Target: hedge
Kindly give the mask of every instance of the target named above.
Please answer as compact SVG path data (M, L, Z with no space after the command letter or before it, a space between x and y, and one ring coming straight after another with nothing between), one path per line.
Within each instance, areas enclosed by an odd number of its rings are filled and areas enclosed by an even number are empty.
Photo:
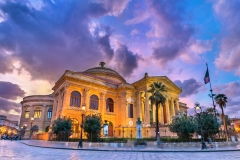
M98 142L115 143L127 143L127 141L133 141L137 139L133 138L132 139L126 138L100 138ZM171 138L165 137L163 138L162 136L161 140L162 142L167 143L185 142L199 142L202 140L200 139L195 139L185 140L178 138ZM67 140L61 140L59 141L73 142L77 142L81 139L77 138L70 138ZM226 140L226 138L220 138L222 139L217 138L212 140L214 142L225 142ZM150 141L148 142L152 141L156 141L156 138L144 138L141 140ZM59 139L53 139L50 141L58 141L60 140ZM83 142L88 142L87 139L83 139Z

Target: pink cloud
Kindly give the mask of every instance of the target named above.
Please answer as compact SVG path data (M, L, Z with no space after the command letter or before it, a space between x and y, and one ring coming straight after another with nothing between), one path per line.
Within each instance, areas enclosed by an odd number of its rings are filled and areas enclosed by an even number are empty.
M234 71L236 75L240 76L240 62L239 64L240 58L239 54L240 52L240 22L240 14L239 10L240 6L240 1L236 0L228 1L230 0L222 0L220 1L213 1L213 8L215 12L217 17L222 23L222 35L221 46L219 55L215 60L216 67L223 70L228 71Z

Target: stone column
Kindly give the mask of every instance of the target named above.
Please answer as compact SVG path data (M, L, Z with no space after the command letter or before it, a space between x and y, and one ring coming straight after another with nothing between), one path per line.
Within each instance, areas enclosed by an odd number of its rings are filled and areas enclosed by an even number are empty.
M164 124L164 118L163 109L163 105L161 103L158 108L159 110L160 115L159 113L160 116L159 121L160 119L160 123Z
M120 111L119 114L119 120L116 120L122 123L121 125L127 125L128 111L128 105L127 100L126 98L127 94L124 90L123 92L121 92L120 104L119 108L122 108L118 111Z
M64 90L61 94L62 103L61 104L61 110L65 109L69 109L67 108L71 105L70 104L68 100L70 100L71 94L70 92L70 95L68 89L70 85L69 83L65 83L64 88Z
M21 110L21 114L19 126L20 130L22 126L23 128L23 121L25 118L25 110L22 104Z
M144 116L142 106L142 92L139 92L139 113L140 119L143 123L143 118Z
M101 95L101 99L99 107L100 114L102 115L102 119L105 120L104 115L104 114L106 111L106 93L103 93L102 91Z
M60 93L57 97L57 105L56 109L57 107L56 112L56 118L60 117L60 112L61 102L60 98L61 100L60 96L61 97Z
M172 116L175 116L175 112L174 101L172 97L171 99L171 106L172 112ZM172 117L171 116L171 118L172 118Z
M170 108L169 101L167 98L166 107L166 112L167 120L167 124L171 123L170 122L170 111L169 106Z
M145 91L145 117L146 115L145 122L146 124L144 125L149 125L150 124L150 120L149 107L149 96L147 91Z
M46 114L47 116L46 111L46 107L47 107L45 103L42 108L42 112L41 115L42 113L41 117L42 125L42 129L40 128L38 129L44 131L45 130L44 126L46 119ZM40 126L39 125L39 127L40 127Z
M179 101L180 100L176 99L176 104L177 112L180 110L179 105Z
M89 91L91 89L85 88L84 91L83 103L81 103L86 105L86 110L89 110L90 104L89 100L90 102Z
M141 118L139 119L142 120L142 113L141 104L140 91L138 91L137 90L136 95L137 109L138 107L137 111L138 113L137 114L137 118Z
M64 91L60 93L59 97L60 101L59 99L60 104L59 109L59 115L60 113L63 117L65 115L62 115L64 109L67 109L67 107L64 108L64 98L65 96L66 98L65 93Z
M30 112L27 125L27 126L28 131L31 127L31 118L34 117L34 106L31 105L29 106Z
M58 101L57 97L58 99L57 94L55 94L54 99L53 107L53 111L52 115L53 113L53 117L51 121L51 122L55 120L57 117L56 118L57 114L57 104L58 106L57 101Z

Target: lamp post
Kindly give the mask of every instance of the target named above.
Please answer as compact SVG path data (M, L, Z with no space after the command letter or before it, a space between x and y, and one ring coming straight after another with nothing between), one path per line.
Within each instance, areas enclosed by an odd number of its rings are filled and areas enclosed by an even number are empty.
M231 124L233 132L235 131L234 123L235 122L231 121Z
M31 116L31 120L30 133L30 139L32 135L32 126L34 118L32 117Z
M82 110L81 118L82 116L82 121L80 127L81 128L80 139L78 146L78 149L79 147L82 148L82 142L83 144L82 140L83 142L82 137L83 123L84 112L86 108L85 104L83 104L82 107L81 111Z
M202 110L200 106L200 103L196 102L195 105L195 111L198 116L201 130L201 145L202 143L201 149L207 149L206 144L205 144L203 135L202 124L201 118Z
M235 136L235 130L234 123L235 122L231 121L232 131L231 139L232 141L236 141Z

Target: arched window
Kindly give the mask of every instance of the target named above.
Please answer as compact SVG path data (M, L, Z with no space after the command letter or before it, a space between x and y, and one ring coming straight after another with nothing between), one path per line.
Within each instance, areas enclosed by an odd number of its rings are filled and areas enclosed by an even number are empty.
M34 118L40 118L41 116L41 109L42 108L39 107L35 108L34 113Z
M31 117L30 116L30 112L29 108L30 107L26 108L24 117L27 118Z
M112 99L111 98L107 98L106 103L106 111L109 112L114 112L114 103Z
M52 108L51 106L48 110L47 115L47 119L51 119L52 117Z
M80 107L81 101L81 94L79 92L75 91L74 90L71 94L70 102L70 106L76 107Z
M90 107L89 108L91 109L98 110L98 105L99 101L98 103L99 99L96 95L91 95L90 100Z

